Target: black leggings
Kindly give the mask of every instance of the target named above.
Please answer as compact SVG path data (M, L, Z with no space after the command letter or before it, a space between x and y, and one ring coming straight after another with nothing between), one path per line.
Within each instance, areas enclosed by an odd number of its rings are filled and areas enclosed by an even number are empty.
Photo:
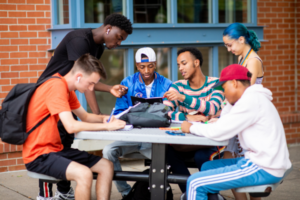
M69 134L65 129L61 121L59 121L57 126L59 131L62 143L65 149L66 148L70 148L73 142L74 138L74 134ZM53 197L53 193L52 189L53 185L52 183L43 182L42 180L39 180L39 196L46 197ZM62 193L65 194L69 192L71 185L71 183L72 182L63 180L57 183L57 190ZM78 118L73 114L73 116L76 120Z

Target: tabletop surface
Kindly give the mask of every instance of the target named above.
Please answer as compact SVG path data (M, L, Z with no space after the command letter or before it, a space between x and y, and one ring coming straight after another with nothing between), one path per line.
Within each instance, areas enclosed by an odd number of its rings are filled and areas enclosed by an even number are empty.
M228 144L228 141L216 141L209 139L205 137L201 137L190 134L185 134L185 136L175 136L166 134L164 130L160 130L157 128L143 128L141 129L135 128L129 131L83 131L76 134L75 137L79 139L110 140L120 141L137 142L159 143L172 144L180 144L197 145L220 146L224 146Z

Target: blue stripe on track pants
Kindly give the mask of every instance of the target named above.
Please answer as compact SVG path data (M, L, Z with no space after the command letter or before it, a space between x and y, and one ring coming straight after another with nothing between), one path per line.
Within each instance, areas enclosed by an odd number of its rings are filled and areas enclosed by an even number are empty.
M190 176L187 182L187 194L188 200L207 200L207 193L219 193L219 191L242 187L260 185L269 184L273 184L279 182L283 177L276 177L268 173L252 162L248 159L242 158L236 158L234 159L223 159L212 161L207 162L202 165L201 171Z

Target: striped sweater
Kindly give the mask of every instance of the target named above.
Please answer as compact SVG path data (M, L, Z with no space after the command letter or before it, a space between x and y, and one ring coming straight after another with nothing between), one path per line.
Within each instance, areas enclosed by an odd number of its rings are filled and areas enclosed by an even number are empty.
M222 91L212 89L212 86L217 83L219 79L214 77L206 77L205 83L201 88L197 89L192 89L189 85L188 80L180 80L173 83L169 90L170 91L176 91L186 96L185 100L182 102L177 100L175 101L168 101L165 97L164 104L170 107L172 111L168 113L172 120L180 120L182 121L186 119L187 114L193 111L197 111L202 114L206 116L211 116L216 114L221 108L221 104L224 100L224 96Z

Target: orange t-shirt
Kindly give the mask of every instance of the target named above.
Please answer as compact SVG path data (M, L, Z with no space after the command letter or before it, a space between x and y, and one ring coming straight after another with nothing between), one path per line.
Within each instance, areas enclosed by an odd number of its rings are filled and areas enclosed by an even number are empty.
M63 147L57 125L59 118L58 114L65 111L69 111L80 108L80 104L78 100L74 91L69 92L66 80L58 73L53 76L58 76L62 79L54 78L50 79L37 88L30 101L28 109L26 129L27 132L32 128L40 121L50 113L50 117L45 121L30 134L23 145L23 159L25 164L34 161L37 157L41 155L46 154L53 152L57 152L62 151Z

